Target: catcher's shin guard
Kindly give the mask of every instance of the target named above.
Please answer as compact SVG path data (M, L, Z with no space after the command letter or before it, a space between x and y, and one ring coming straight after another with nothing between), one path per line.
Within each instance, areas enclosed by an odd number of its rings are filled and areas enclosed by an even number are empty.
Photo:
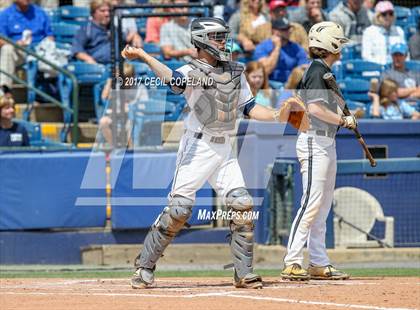
M176 235L186 223L192 214L193 201L185 197L179 196L174 196L171 200L168 207L165 208L152 226L144 241L143 248L139 257L135 264L138 267L153 270L157 261L162 255L162 253Z
M252 265L253 257L253 246L254 236L253 232L254 228L251 213L253 207L252 198L244 188L238 188L229 192L226 197L226 202L228 209L235 213L232 217L230 224L231 236L230 244L233 261L235 272L235 287L262 287L262 282L261 277L253 274L253 269Z

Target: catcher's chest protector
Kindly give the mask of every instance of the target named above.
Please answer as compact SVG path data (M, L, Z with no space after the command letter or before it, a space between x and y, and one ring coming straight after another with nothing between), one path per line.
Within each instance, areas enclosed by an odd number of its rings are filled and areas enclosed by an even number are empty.
M193 71L197 70L202 72L214 82L209 86L203 87L203 92L195 104L193 109L199 121L207 128L214 130L232 130L235 126L235 121L237 117L238 101L241 88L241 75L244 70L243 66L234 62L219 62L219 66L211 68L193 59L189 64L193 67Z

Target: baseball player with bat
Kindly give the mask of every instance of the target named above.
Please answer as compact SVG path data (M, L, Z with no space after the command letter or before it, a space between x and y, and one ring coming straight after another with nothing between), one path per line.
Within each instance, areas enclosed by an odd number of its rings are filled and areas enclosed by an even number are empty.
M303 195L301 201L301 206L292 224L287 247L287 253L284 259L285 266L281 274L281 278L292 280L327 279L348 279L349 275L334 268L331 264L327 255L325 242L326 226L326 220L332 204L336 175L336 153L335 136L338 128L343 127L353 130L357 129L357 120L352 114L342 115L345 106L340 106L336 96L324 76L334 79L331 73L331 66L340 59L342 46L349 41L345 36L341 26L332 22L322 22L314 25L309 32L309 52L313 61L307 69L297 88L300 96L304 102L307 109L310 124L308 130L300 132L296 145L297 155L301 165L303 188ZM302 267L303 259L303 247L307 244L310 264L307 270Z
M154 271L159 258L176 235L186 224L192 213L192 209L197 191L208 181L229 209L239 215L230 221L231 240L230 245L234 268L234 286L240 288L262 288L262 278L253 272L253 221L241 214L252 211L253 207L252 198L246 189L242 174L236 156L232 151L230 136L235 133L236 118L244 114L253 119L264 121L282 121L280 112L256 104L244 73L244 66L230 60L230 54L226 49L226 44L230 30L224 21L218 18L199 18L192 21L191 28L191 41L198 51L198 57L186 65L173 71L164 64L146 53L143 49L127 46L122 52L123 57L129 59L138 59L149 65L156 75L164 81L169 82L173 91L179 94L183 93L191 110L184 122L185 132L181 140L177 158L177 163L168 205L155 221L144 241L143 248L136 260L136 270L131 281L132 288L147 288L154 282Z

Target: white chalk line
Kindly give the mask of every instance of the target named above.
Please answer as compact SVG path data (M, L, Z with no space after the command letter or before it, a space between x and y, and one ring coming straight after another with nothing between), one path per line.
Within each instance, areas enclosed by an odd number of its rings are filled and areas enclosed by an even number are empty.
M230 295L226 295L226 297L241 298L247 299L258 300L274 301L288 303L302 304L313 305L330 306L334 307L349 308L367 309L378 310L415 310L415 308L401 308L385 307L365 305L349 304L326 302L308 301L302 300L290 299L271 297L256 296L242 295L240 296L232 294Z
M21 295L48 296L52 295L57 296L61 295L68 296L82 296L86 297L93 296L128 297L143 297L164 298L183 298L188 299L200 297L225 297L249 299L283 303L300 304L310 305L327 306L342 308L369 309L370 310L417 310L414 308L404 308L386 307L366 305L351 304L335 303L331 302L311 301L283 298L271 297L255 296L240 294L245 292L235 291L226 291L228 292L206 293L184 295L152 294L130 293L64 293L56 292L52 293L48 292L2 292L3 295Z
M119 279L119 281L115 281L111 279L105 280L76 280L61 282L37 282L29 284L12 285L0 286L0 290L9 289L45 289L58 288L64 291L82 289L80 288L91 290L106 290L108 291L119 287L122 288L126 288L130 287L130 282L126 279ZM306 283L300 283L288 281L280 281L276 283L270 282L270 284L265 284L264 288L269 289L301 289L318 287L323 286L348 286L371 285L378 285L381 283L363 282L337 281L310 281ZM200 286L192 287L168 287L156 285L151 288L156 289L160 289L166 291L182 291L201 290L207 285L213 285L212 289L218 289L225 290L227 285L214 286L214 284L221 284L220 281L208 282L203 283L199 281L169 280L160 279L155 282L168 285L182 285L186 282L200 284ZM96 288L99 285L110 285L110 287ZM120 282L122 281L127 284L117 284L111 282ZM70 287L73 285L79 285L82 284L82 287Z

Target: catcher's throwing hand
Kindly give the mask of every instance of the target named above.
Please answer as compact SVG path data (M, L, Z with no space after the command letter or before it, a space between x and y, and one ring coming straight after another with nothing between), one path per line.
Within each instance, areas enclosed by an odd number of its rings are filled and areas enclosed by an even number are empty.
M350 116L342 116L341 122L340 126L350 129L356 129L358 124L356 118L352 115L348 115Z
M137 48L127 45L121 53L122 57L129 60L138 59L142 61L144 61L144 60L147 55L147 53L141 48Z
M310 124L308 114L305 105L301 99L297 95L287 99L280 108L277 113L278 115L277 119L281 122L288 122L295 128L301 131L305 131L309 129Z

